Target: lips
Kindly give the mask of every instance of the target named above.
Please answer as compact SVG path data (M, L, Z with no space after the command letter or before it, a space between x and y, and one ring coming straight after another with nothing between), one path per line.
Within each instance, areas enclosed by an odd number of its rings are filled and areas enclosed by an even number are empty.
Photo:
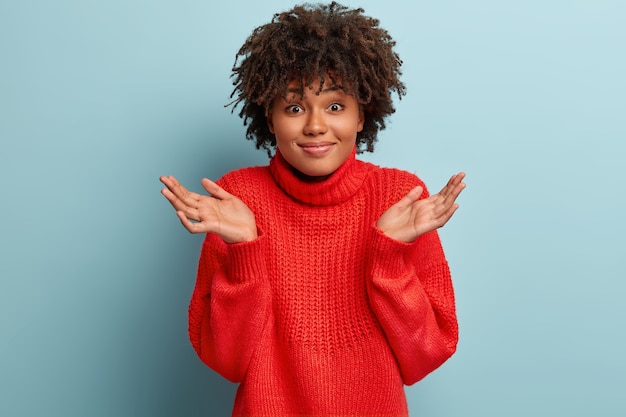
M323 155L330 151L335 144L331 142L313 142L307 143L297 145L305 152L310 155L318 156Z

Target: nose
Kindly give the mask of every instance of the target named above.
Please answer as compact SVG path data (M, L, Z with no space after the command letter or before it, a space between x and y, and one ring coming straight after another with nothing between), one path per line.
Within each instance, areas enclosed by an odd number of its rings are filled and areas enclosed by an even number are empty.
M327 130L327 126L323 114L319 111L310 111L307 116L306 122L303 130L305 135L310 136L314 136L324 134Z

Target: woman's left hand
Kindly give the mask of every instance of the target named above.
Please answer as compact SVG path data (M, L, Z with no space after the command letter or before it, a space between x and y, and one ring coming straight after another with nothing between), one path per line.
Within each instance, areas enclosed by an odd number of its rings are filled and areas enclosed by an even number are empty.
M377 222L376 226L389 237L404 242L412 242L423 234L439 228L446 224L459 206L454 202L466 185L463 181L465 174L461 172L451 177L447 184L443 187L441 191L424 199L419 199L423 192L423 187L419 186L413 189L404 197L384 212Z

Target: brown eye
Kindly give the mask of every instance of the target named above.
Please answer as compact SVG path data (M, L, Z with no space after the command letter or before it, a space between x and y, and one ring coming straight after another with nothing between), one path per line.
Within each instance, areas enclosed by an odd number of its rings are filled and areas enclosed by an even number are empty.
M302 110L302 108L300 106L296 105L292 105L287 108L287 112L289 113L296 114L300 113Z
M336 112L340 111L343 107L342 105L337 103L334 103L329 106L329 110L332 112Z

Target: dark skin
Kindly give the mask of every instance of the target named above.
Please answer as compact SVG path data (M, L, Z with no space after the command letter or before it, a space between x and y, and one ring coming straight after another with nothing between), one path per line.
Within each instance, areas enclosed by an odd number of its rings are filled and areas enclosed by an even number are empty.
M305 90L304 95L291 97L287 100L279 95L275 97L270 111L266 116L266 121L276 140L276 146L294 168L308 175L312 181L322 180L333 172L346 161L355 145L357 134L363 129L364 115L356 99L341 89L331 88L318 93ZM172 176L163 176L159 179L165 186L162 193L175 209L183 226L191 233L216 233L228 244L254 240L258 236L254 214L238 197L231 194L206 177L200 182L209 195L198 194L189 191ZM446 185L437 193L420 200L424 188L418 186L411 190L401 199L386 210L377 221L376 226L390 238L404 242L414 242L420 235L444 226L459 206L454 202L465 187L464 179L465 174L461 172L452 176ZM302 144L323 143L331 144L332 150L313 157L302 151ZM293 80L289 85L297 90L298 84ZM313 78L314 85L319 85L319 78Z
M165 186L162 193L175 209L182 224L190 233L215 233L228 243L251 241L257 238L257 230L253 212L239 198L229 193L212 181L206 178L201 181L202 185L209 195L198 194L189 191L172 176L163 176L159 178ZM412 242L423 234L440 228L448 222L459 206L454 202L465 187L464 179L465 174L461 172L452 176L446 185L437 193L420 200L423 190L421 186L415 187L404 197L385 211L377 221L377 227L388 236L401 242Z
M161 191L175 209L182 224L190 233L216 233L227 243L235 243L254 240L257 236L257 229L253 212L240 199L227 192L211 180L205 178L200 182L209 195L198 194L189 191L172 176L163 176L159 178L166 187Z

